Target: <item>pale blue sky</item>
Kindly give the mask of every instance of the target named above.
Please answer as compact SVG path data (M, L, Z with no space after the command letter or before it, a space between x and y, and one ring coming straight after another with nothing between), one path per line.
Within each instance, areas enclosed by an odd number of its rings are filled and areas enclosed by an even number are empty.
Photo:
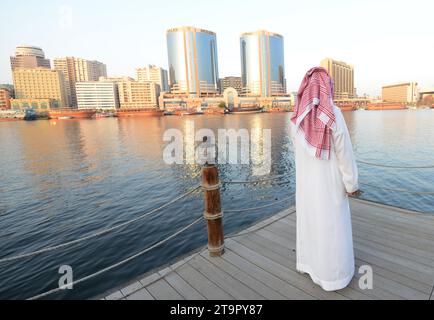
M421 87L434 87L434 27L433 20L434 5L432 0L420 0L404 1L397 0L327 1L300 0L296 1L270 0L200 0L49 0L1 0L0 23L0 83L11 82L9 59L18 44L29 44L42 47L48 58L72 56L99 60L107 64L109 75L116 76L126 75L133 76L135 68L146 64L155 64L167 68L167 60L165 31L171 27L191 25L211 30L217 33L220 76L240 75L239 33L264 29L282 34L285 38L285 51L286 73L289 90L296 91L307 68L318 64L323 57L331 57L354 65L356 72L356 86L359 94L379 94L382 85L400 81L418 81Z

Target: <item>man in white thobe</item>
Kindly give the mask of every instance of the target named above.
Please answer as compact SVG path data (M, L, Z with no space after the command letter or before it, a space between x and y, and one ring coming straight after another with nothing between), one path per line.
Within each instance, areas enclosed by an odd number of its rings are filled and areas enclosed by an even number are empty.
M327 291L334 291L346 288L354 276L355 268L351 218L348 195L359 196L358 185L358 171L348 130L341 112L333 103L333 84L326 70L322 68L313 68L307 73L299 91L297 104L292 119L292 134L294 146L296 169L297 251L297 271L309 274L313 281Z

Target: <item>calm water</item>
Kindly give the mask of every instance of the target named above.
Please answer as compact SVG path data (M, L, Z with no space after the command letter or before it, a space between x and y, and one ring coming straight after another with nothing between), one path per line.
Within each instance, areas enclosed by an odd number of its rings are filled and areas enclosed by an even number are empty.
M255 128L272 129L272 175L290 174L294 171L292 149L289 137L289 114L257 114L238 116L214 116L119 119L51 121L0 123L0 258L70 241L129 220L163 204L188 190L200 181L200 167L189 165L165 165L162 159L164 130L171 128L186 129L186 120L195 120L195 128ZM203 213L203 201L201 193L197 192L175 205L119 231L72 247L30 258L0 265L0 299L27 298L57 287L59 265L72 265L75 280L113 264L138 252L188 224ZM410 166L434 164L434 110L414 111L362 111L345 114L358 159L376 163ZM71 292L54 295L50 298L89 298L128 281L181 255L206 244L206 226L202 223L165 245L113 271L78 286ZM434 169L415 170L382 169L360 165L361 181L380 187L375 189L364 187L364 198L375 201L426 212L434 212L434 197L399 194L382 190L381 187L424 191L434 191ZM292 177L284 180L244 186L226 186L222 191L223 208L227 210L260 206L289 197L292 201L256 212L226 214L225 219L225 233L232 233L293 204L294 185ZM252 167L239 166L220 166L222 179L252 179Z

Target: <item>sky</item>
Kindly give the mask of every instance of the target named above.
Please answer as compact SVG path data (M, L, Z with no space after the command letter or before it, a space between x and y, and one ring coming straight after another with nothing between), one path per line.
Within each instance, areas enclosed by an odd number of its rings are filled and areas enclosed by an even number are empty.
M49 59L67 56L72 56L101 61L108 65L108 76L135 76L134 69L151 63L167 69L166 29L189 25L217 32L217 40L220 76L241 76L239 38L242 32L264 29L281 34L285 37L285 54L286 76L289 91L297 91L305 72L310 68L319 64L323 58L328 57L353 65L355 69L355 84L358 94L379 95L383 85L399 82L416 81L422 89L434 87L434 26L432 20L434 0L413 0L409 1L393 0L331 0L327 1L311 0L230 0L79 0L1 0L0 23L0 83L12 83L9 57L14 54L16 45L28 44L41 47Z

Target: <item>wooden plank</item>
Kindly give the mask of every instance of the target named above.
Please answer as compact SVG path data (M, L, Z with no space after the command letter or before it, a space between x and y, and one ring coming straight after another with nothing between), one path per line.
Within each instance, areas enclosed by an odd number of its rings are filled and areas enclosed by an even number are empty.
M246 286L228 273L224 272L213 265L207 260L200 256L198 256L190 262L190 265L198 271L200 272L211 281L215 283L226 292L227 292L237 300L263 300L264 297L251 288Z
M181 294L184 299L189 300L203 300L206 298L202 295L175 272L172 272L165 277L165 279L177 292Z
M302 299L309 300L315 298L294 287L290 284L278 278L269 272L259 267L255 264L247 260L236 254L230 250L227 250L225 256L224 254L223 259L243 270L251 276L255 278L259 281L272 287L276 291L283 295L288 299Z
M414 271L420 273L421 276L426 276L427 279L433 279L433 270L429 267L420 263L418 263L413 260L399 256L395 254L390 253L391 250L388 251L383 249L380 249L379 246L372 246L367 243L363 243L363 244L359 241L354 241L354 248L365 252L378 257L384 260L390 261L398 265Z
M383 258L369 252L355 248L355 256L360 259L364 261L368 262L368 264L378 265L386 269L391 270L399 274L405 275L407 277L412 279L426 284L431 282L431 278L414 270L398 264L396 262L383 259Z
M148 300L155 300L155 299L149 292L146 288L143 288L133 293L126 297L127 300L137 300L141 301Z
M400 222L430 225L432 227L434 227L434 217L430 214L426 214L408 211L400 209L400 208L377 205L369 202L360 203L356 200L352 200L350 203L350 207L352 211L356 214L361 214L365 216L369 216L376 217L382 219L387 219Z
M353 285L346 290L335 292L349 299L355 299L356 297L366 299L396 299L403 298L396 295L392 294L388 292L381 288L369 294L359 288L358 283L358 278L356 275ZM296 262L296 257L295 253L287 254L288 250L280 245L276 244L271 246L268 250L263 250L260 252L267 251L267 256L271 259L282 264L291 264L295 266ZM315 285L320 291L321 299L338 299L339 297L335 296L334 293L328 293L324 291L318 286ZM260 245L260 244L266 242L259 239L253 240L258 235L254 234L255 235L250 235L247 241L256 243ZM251 248L251 249L255 249L255 247L245 241L245 245ZM309 277L305 276L308 282L314 285L312 281ZM256 247L257 250L262 250L258 247ZM269 253L274 250L273 254Z
M406 257L392 255L386 251L393 251L391 250L380 250L379 246L373 246L368 243L370 242L361 243L357 235L358 230L354 230L354 245L357 257L357 252L367 253L371 256L375 256L383 260L386 264L390 266L389 261L394 263L393 270L401 274L411 274L416 276L412 279L418 280L424 283L429 283L429 280L432 276L433 268L429 266L418 263ZM284 232L278 227L272 225L257 232L257 234L261 235L273 241L283 243L290 240L290 239L295 240L295 235L291 232ZM385 263L378 263L378 259L376 259L377 263L381 266Z
M232 241L228 244L228 247L242 257L257 265L259 267L267 270L282 281L282 280L289 284L300 291L310 295L311 296L317 298L326 298L332 295L334 300L339 298L344 299L344 297L331 293L324 294L323 290L322 290L312 282L306 281L306 275L302 275L295 271L295 267L290 270L289 263L285 266L275 262L264 255L259 254L243 245L238 242Z
M251 234L239 240L239 241L246 246L258 252L267 253L266 256L278 262L285 263L285 260L290 260L294 265L296 262L296 254L278 242L276 242L262 238L257 234ZM410 299L414 298L419 299L426 299L426 294L416 289L404 285L391 279L381 277L381 275L377 276L375 267L374 269L374 273L376 277L377 281L376 285L394 294L393 299L398 297ZM366 297L365 293L359 291L360 294ZM290 247L296 243L289 243ZM380 294L384 297L384 293ZM254 242L256 246L252 245ZM395 294L399 292L402 294ZM349 294L348 297L352 298ZM269 253L273 251L273 254Z
M185 264L176 270L176 273L198 292L207 299L212 300L233 300L234 298L211 281L205 277L191 266L189 264Z
M372 263L372 261L367 262L356 258L356 266L359 267L363 265L370 265L374 268L374 273L377 273L384 277L406 286L412 289L418 290L423 293L429 293L431 290L431 286L423 282L416 281L406 276L384 268L383 266L379 266ZM268 240L264 238L260 235L256 233L250 234L246 237L249 241L256 243L260 245L266 245L266 249L274 252L277 254L284 256L288 256L292 261L296 261L296 252L283 246L281 242L277 242L273 240ZM295 247L295 240L285 244L290 248Z
M405 245L405 244L393 242L386 239L384 237L382 238L376 236L359 230L359 231L355 233L354 242L358 242L364 245L368 246L373 247L378 250L383 250L391 254L407 259L409 259L417 263L425 266L432 271L434 270L434 254L429 254L431 253L425 251L425 256L422 251Z
M183 297L174 289L163 279L153 283L146 287L146 288L153 297L158 300L183 300Z
M301 289L311 295L319 299L330 299L341 300L345 297L334 292L327 292L322 289L311 281L307 276L301 274L296 271L296 267L295 260L290 259L286 254L277 254L274 252L247 239L240 238L242 239L234 239L239 243L252 251L261 252L262 255L277 264L278 264L284 268L287 274L285 277L290 280L290 283Z
M240 269L228 262L221 258L210 258L208 254L204 253L202 256L214 265L222 270L230 274L250 288L254 288L260 295L268 299L273 300L284 300L285 297L270 287L257 280L244 271Z
M406 234L385 228L379 225L372 226L372 223L368 223L356 219L352 219L353 229L355 234L362 231L371 234L376 235L397 243L401 243L416 249L430 253L434 253L434 241L422 238L423 237Z
M374 225L380 225L386 228L397 231L401 230L407 232L411 234L420 235L418 234L425 236L427 239L434 240L434 236L432 233L433 227L430 226L421 222L408 221L404 219L399 220L386 217L381 218L368 213L367 211L361 212L352 212L352 218L355 219L362 220L366 222L370 222Z

